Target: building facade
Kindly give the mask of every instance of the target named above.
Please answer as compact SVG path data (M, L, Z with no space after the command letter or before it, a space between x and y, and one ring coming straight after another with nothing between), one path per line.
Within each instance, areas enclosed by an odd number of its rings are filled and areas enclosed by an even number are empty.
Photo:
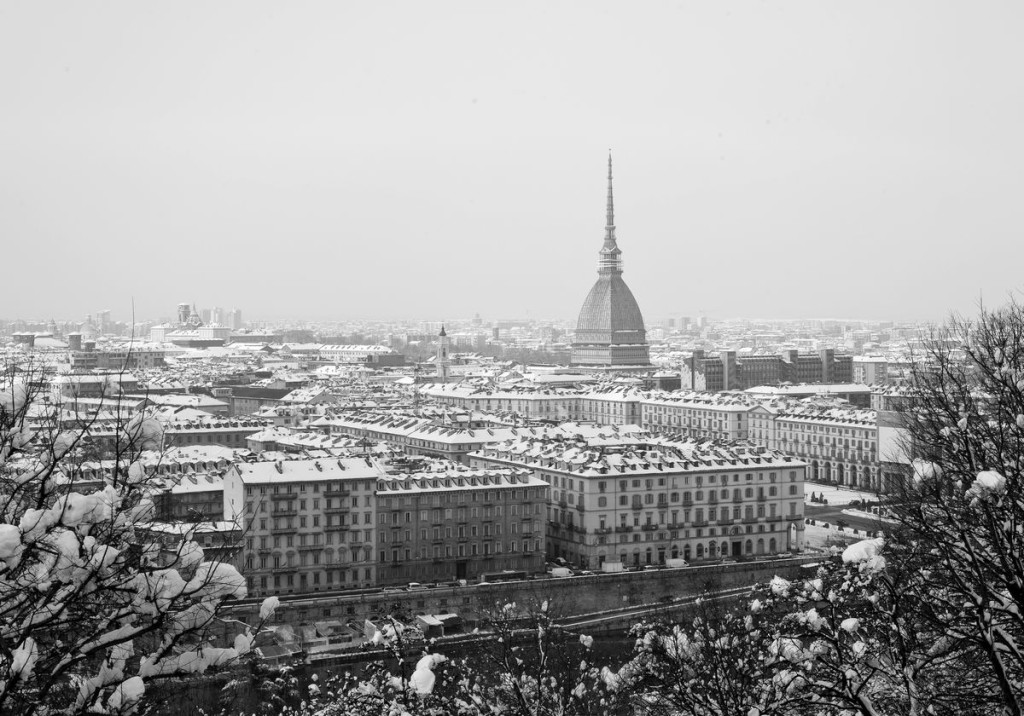
M683 361L681 381L684 389L714 392L745 389L762 385L776 385L780 383L853 383L853 357L848 355L836 355L833 349L824 349L816 353L806 354L790 349L777 356L756 356L738 355L736 351L722 351L715 355L708 355L702 350L695 350L692 356Z
M801 548L803 541L803 504L805 465L801 460L762 448L701 446L695 443L638 436L623 440L570 440L549 442L525 440L490 446L471 456L471 464L483 468L512 467L529 469L551 487L547 515L549 556L565 558L586 567L600 569L608 562L632 565L660 564L674 558L695 561L732 556L762 555Z
M377 585L376 532L376 480L385 474L383 467L374 461L360 458L246 463L235 464L224 476L224 518L242 525L245 538L242 566L251 595L287 594L373 586Z
M544 570L546 544L544 525L549 485L531 476L528 469L503 469L454 470L382 477L377 482L379 571L379 582L383 585L445 581L460 579L475 580L508 570L533 574Z

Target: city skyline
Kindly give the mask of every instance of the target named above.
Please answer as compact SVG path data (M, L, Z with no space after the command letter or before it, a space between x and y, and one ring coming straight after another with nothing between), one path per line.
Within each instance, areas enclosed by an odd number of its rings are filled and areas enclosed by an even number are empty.
M9 5L0 35L0 78L10 105L1 117L0 226L8 262L30 269L8 275L4 318L65 318L81 303L108 308L118 318L169 316L179 301L244 308L248 319L377 320L481 315L571 320L593 278L593 259L602 228L605 152L615 151L619 235L628 247L628 280L650 323L667 316L750 317L940 321L951 311L973 314L980 299L998 305L1020 290L1020 166L1024 166L1022 80L1007 70L1024 60L1012 33L1024 10L991 4L989 14L951 3L913 3L885 8L885 23L873 5L827 9L813 4L626 8L611 4L522 9L450 4L451 15L408 3L391 8L318 6L316 12L262 5L161 9L114 3L99 10L67 6L52 14L30 4Z

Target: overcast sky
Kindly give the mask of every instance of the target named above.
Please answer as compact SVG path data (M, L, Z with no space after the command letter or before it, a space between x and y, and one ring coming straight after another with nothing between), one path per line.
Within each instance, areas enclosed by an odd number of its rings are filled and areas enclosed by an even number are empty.
M8 2L0 3L0 317L77 317L104 307L126 320L133 297L138 317L171 316L178 301L242 308L245 318L451 318L464 316L573 318L594 280L603 233L607 150L614 150L617 231L629 283L649 324L668 316L940 319L951 310L973 312L981 293L990 305L1024 289L1024 4L1017 2L368 2Z

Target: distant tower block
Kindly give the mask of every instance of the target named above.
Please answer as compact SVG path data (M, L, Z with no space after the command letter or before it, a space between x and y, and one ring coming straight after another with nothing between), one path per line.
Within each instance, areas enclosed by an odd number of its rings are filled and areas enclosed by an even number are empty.
M442 383L447 383L450 376L450 352L449 339L445 330L444 325L442 325L439 335L440 339L436 357L436 363L437 375Z
M598 279L586 298L580 313L572 344L572 363L578 365L609 366L623 365L640 366L650 365L649 352L643 316L631 291L622 278L622 260L615 233L612 181L612 160L609 154L606 224L604 243L599 253Z

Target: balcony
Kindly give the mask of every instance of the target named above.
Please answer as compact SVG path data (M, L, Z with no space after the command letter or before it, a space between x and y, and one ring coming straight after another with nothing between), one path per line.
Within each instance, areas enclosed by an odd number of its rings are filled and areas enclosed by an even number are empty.
M725 526L733 525L736 522L732 519L719 519L716 524L720 525Z
M323 493L324 497L328 498L343 497L349 497L351 494L351 490L341 489L339 490L328 490Z
M351 526L347 524L336 524L334 525L328 525L324 527L324 531L331 532L336 532L347 531Z
M599 527L594 530L594 534L608 534L614 531L611 527Z
M291 526L281 526L277 527L271 527L270 532L272 534L292 534L295 532L295 528Z
M301 551L318 551L323 549L323 545L318 544L300 545L296 548Z
M299 515L297 509L284 510L279 509L273 510L270 514L271 518L284 517L291 517Z
M731 499L733 503L741 503L744 499L740 496L735 496Z
M336 507L326 508L322 511L327 514L334 514L344 512L348 512L350 508L346 507L340 507Z
M269 496L271 500L293 500L298 499L298 494L293 492L286 493L276 493Z
M635 502L631 504L630 509L631 509L635 511L640 511L644 509L643 503Z
M744 517L741 521L745 524L752 524L757 523L759 518L755 517Z
M756 498L758 502L764 502L768 499L767 498L762 492L762 494L758 494L757 498Z
M656 524L645 524L640 527L644 531L654 531L658 529L658 525Z
M563 510L568 508L568 504L566 500L561 500L558 502L558 506Z
M775 515L767 517L767 521L772 522L777 522L783 520L782 516Z
M615 528L615 533L625 533L632 532L633 528L632 526L620 525Z
M691 524L692 527L705 527L709 524L707 520L694 520Z

